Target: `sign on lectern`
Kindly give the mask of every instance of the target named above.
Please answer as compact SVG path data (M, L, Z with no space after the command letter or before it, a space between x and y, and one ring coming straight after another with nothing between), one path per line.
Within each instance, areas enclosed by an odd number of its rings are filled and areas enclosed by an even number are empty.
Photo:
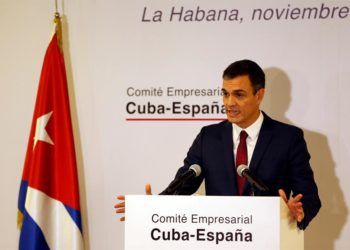
M285 205L278 197L241 197L195 196L157 196L131 195L126 197L125 250L197 250L229 249L242 250L252 249L267 250L291 249L296 250L303 250L303 233L297 229L295 225L289 225Z

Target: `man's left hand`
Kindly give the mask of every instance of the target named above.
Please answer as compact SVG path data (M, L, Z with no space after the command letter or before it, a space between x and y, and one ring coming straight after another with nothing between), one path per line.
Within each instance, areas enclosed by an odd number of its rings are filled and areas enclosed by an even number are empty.
M305 214L304 215L303 205L301 201L300 200L302 199L303 195L301 194L299 194L294 197L292 197L288 200L284 190L280 189L279 188L279 193L280 197L284 200L289 209L291 217L297 221L297 222L301 222L304 218Z

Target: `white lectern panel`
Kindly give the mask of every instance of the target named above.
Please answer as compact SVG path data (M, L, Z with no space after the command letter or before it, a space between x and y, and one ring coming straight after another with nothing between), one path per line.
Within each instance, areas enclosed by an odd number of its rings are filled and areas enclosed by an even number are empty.
M180 249L191 250L233 249L238 250L254 249L265 250L280 250L280 199L276 197L224 197L202 196L126 196L126 217L125 250L176 250Z

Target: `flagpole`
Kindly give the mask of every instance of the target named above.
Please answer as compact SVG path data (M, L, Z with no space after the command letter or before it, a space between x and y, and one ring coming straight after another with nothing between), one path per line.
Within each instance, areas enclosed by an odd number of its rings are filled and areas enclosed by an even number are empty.
M56 7L56 11L54 17L55 28L55 32L57 35L57 39L60 50L62 53L62 29L61 18L59 12L57 12L57 6ZM57 4L57 0L56 3Z
M55 10L56 14L58 11L58 7L57 0L55 0Z

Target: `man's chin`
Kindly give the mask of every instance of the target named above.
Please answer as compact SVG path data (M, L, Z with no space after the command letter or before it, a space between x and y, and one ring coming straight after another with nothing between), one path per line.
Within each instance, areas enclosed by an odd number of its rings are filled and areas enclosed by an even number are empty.
M240 119L237 117L227 116L228 121L231 123L235 123L235 124L239 123Z

